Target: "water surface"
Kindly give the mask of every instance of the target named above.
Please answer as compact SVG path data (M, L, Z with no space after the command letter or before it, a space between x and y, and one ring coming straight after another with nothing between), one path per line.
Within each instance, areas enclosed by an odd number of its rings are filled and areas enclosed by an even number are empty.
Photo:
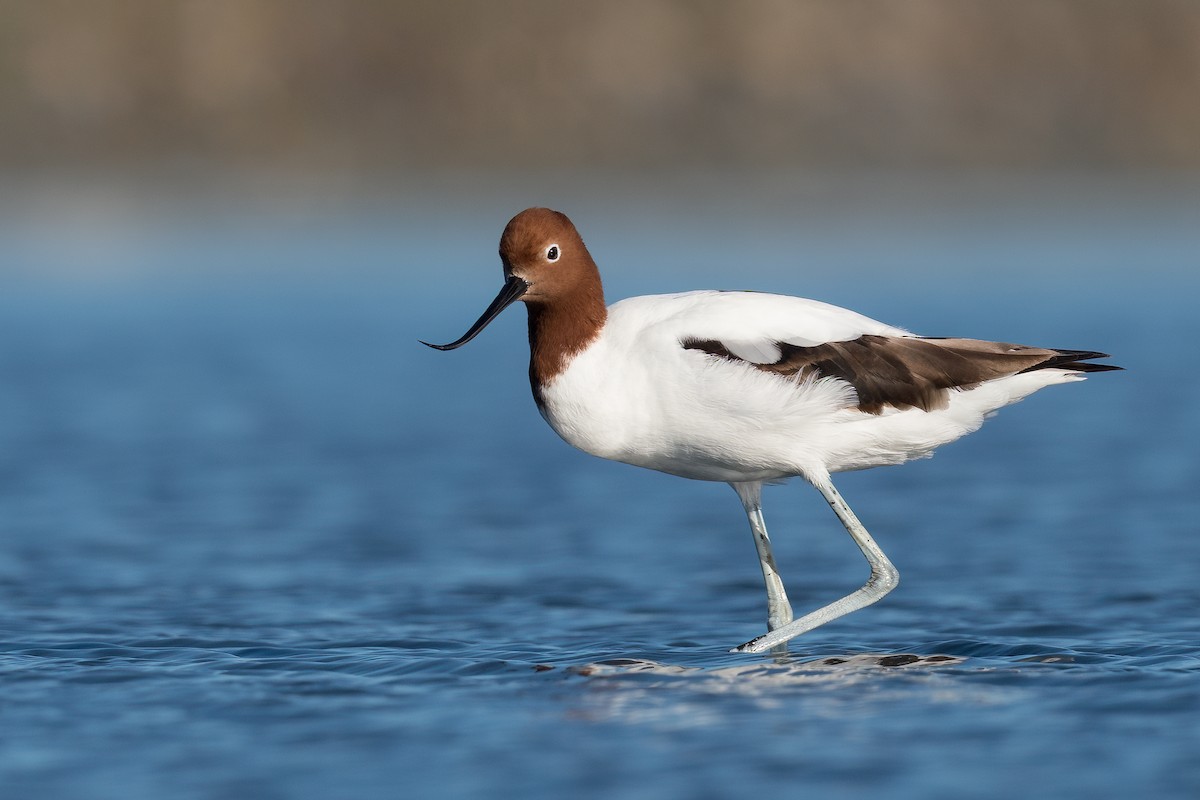
M880 604L799 638L786 659L728 654L766 623L761 577L739 504L731 490L600 461L570 450L540 420L527 391L523 315L514 309L469 347L448 355L418 347L415 338L449 339L465 329L500 285L493 242L506 217L460 241L366 214L306 228L270 220L212 231L180 226L110 251L135 277L40 280L39 265L61 276L71 252L45 239L13 246L0 312L0 771L6 797L32 797L727 797L758 793L908 797L1193 796L1200 786L1200 516L1196 355L1195 231L1027 226L1014 242L987 219L955 238L904 236L877 214L830 269L818 269L835 236L803 247L793 227L748 219L739 246L701 227L694 250L672 248L652 229L616 235L616 212L590 238L614 295L710 285L733 252L790 254L797 268L759 260L727 284L813 294L930 334L973 335L1110 351L1129 370L1042 392L926 462L841 477L840 488L902 572L902 586ZM863 561L815 491L796 483L766 490L766 516L797 611L830 602L865 579ZM174 260L191 266L173 281L146 267Z

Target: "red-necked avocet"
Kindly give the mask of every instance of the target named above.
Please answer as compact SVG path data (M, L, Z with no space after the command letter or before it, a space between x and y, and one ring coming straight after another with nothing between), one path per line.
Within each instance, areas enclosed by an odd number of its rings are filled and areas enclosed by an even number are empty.
M693 479L727 482L737 491L748 517L768 593L768 632L740 646L737 651L756 653L779 647L793 637L879 600L898 584L897 571L832 484L831 473L900 463L930 455L935 449L978 429L988 415L1049 385L1082 380L1087 373L1120 368L1089 361L1107 356L1099 352L1042 348L970 339L921 337L839 307L808 299L752 292L702 291L635 297L606 306L599 271L572 222L560 212L533 207L513 217L499 241L505 282L494 302L459 340L434 348L451 351L470 341L505 308L518 299L526 304L531 355L529 372L534 398L543 417L566 442L590 454ZM871 565L867 584L841 599L795 620L771 550L760 502L762 483L799 476L819 490Z

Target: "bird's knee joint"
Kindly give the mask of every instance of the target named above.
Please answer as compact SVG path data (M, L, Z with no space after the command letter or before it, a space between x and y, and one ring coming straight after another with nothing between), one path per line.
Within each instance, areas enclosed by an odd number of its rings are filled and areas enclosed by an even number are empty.
M885 567L873 570L869 582L872 587L877 589L884 593L890 592L898 586L899 582L899 573L894 566L889 565Z

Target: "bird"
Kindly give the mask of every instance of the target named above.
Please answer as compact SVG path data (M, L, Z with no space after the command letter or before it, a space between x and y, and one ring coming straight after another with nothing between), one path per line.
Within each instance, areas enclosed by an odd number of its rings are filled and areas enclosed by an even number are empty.
M531 390L540 415L563 440L586 453L690 479L729 483L742 501L756 548L767 594L767 631L730 651L743 653L784 652L792 638L880 600L897 586L900 574L835 487L832 474L900 463L932 455L934 450L978 429L991 414L1047 386L1081 380L1090 373L1122 369L1096 360L1110 357L1097 351L1045 348L971 339L920 336L841 307L806 298L748 291L704 290L632 297L607 306L599 270L572 221L562 212L536 206L519 212L504 228L498 248L505 281L497 296L463 336L447 344L420 343L441 351L455 350L471 341L506 308L519 300L527 306ZM868 562L870 573L864 585L837 601L795 618L776 562L762 511L762 486L801 477L819 491Z

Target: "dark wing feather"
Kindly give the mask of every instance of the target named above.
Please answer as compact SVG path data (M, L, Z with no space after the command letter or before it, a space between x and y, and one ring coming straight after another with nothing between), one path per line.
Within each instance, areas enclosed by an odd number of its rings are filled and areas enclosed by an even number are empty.
M856 339L805 347L779 342L780 359L770 364L756 364L736 357L718 340L685 339L681 346L725 359L749 364L755 368L789 378L833 377L848 381L856 390L859 410L878 415L888 406L899 409L918 408L927 411L947 407L950 388L969 389L983 382L1037 369L1056 368L1087 372L1120 369L1114 366L1082 363L1086 359L1107 357L1099 352L1049 349L971 339L931 338L865 335Z

